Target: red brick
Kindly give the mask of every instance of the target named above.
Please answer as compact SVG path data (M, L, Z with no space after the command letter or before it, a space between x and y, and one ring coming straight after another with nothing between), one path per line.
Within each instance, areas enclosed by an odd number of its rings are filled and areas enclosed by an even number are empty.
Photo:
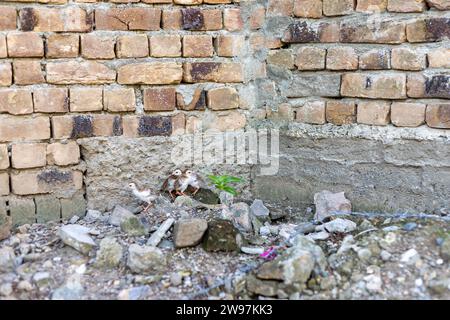
M75 6L69 6L71 7L59 8L42 7L32 8L24 8L19 11L19 23L21 31L52 32L89 32L92 28L92 15L82 8Z
M208 35L185 35L183 38L183 57L211 57L214 53L212 36Z
M242 30L243 26L243 22L241 14L241 10L237 8L228 8L224 10L223 14L224 26L226 30L231 31L237 31Z
M84 61L80 62L76 61L67 61L63 62L47 62L46 71L47 69L47 82L54 84L99 84L116 82L116 72L105 65L101 63L93 61Z
M421 103L396 102L393 102L391 106L391 122L396 126L416 127L422 125L425 121L425 117L426 105Z
M143 34L137 34L133 35L126 35L118 37L117 46L117 58L138 58L145 57L149 56L149 50L148 39L147 35Z
M69 111L69 107L68 88L40 88L33 91L34 108L34 112L51 113L63 113Z
M16 57L20 58L27 57L44 57L44 50L43 39L39 34L35 33L28 33L11 33L7 35L8 53L8 57Z
M384 101L362 101L358 103L357 110L357 122L362 124L375 125L387 125L390 120L389 113L390 115L390 102Z
M115 57L114 46L115 48L115 42L113 38L108 36L99 36L91 34L81 35L81 54L83 58L90 59L114 59Z
M15 8L11 7L1 6L0 9L0 31L9 30L15 30L16 28L16 21L17 13Z
M121 84L176 84L181 82L183 72L182 71L182 65L175 62L150 62L146 63L140 63L121 66L118 70L118 78L117 82Z
M181 43L181 39L179 35L155 35L150 37L149 42L150 40L150 52L151 56L156 57L177 57L181 56L181 50L182 46Z
M427 106L426 113L426 122L428 126L435 128L450 129L450 103L435 103Z
M46 58L73 58L78 56L79 50L79 35L73 34L50 34L47 39L47 45Z
M15 117L2 117L0 120L0 141L3 142L11 141L32 140L41 140L50 138L50 123L48 117L23 118Z
M70 111L73 112L99 111L103 109L103 93L102 88L92 88L90 87L86 88L70 88Z
M325 101L308 101L301 107L298 110L297 108L296 121L312 124L326 124L326 110Z
M14 60L13 65L14 83L18 85L27 85L43 83L45 82L44 75L42 69L40 60Z
M161 10L156 8L132 7L128 8L120 8L98 9L95 10L96 29L100 30L160 30Z
M8 63L0 63L0 86L10 86L12 83L12 70L11 63L7 62Z
M133 88L121 88L117 89L104 89L104 106L106 110L113 112L119 112L134 111L135 109L136 102L134 90Z
M172 87L168 88L150 88L144 89L144 110L149 111L171 111L175 109L176 101L176 92L175 88Z

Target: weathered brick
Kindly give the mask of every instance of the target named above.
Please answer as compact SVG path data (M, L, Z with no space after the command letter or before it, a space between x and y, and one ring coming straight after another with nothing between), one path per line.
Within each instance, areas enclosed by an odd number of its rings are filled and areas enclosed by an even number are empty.
M194 63L184 63L183 66L184 71L183 78L184 81L189 83L204 82L221 82L226 83L239 82L243 82L243 76L242 65L239 63L229 63L207 62L196 62Z
M33 200L35 200L36 210L36 215L37 223L47 223L53 221L60 221L61 215L61 211L60 200L55 197L51 196L38 196Z
M9 63L0 63L0 86L10 86L12 83L12 70L11 63L7 62Z
M390 74L388 73L382 74L347 73L342 76L342 81L341 92L342 96L378 99L399 99L406 98L406 75L402 74Z
M9 160L8 148L6 144L0 144L0 170L3 170L8 168L10 163Z
M26 224L32 224L36 222L35 209L35 204L33 199L27 198L21 198L11 197L9 200L10 215L12 219L12 223L13 227L15 227Z
M130 88L123 88L118 89L104 89L104 106L106 110L113 112L122 112L133 111L135 110L136 100L135 96L134 89Z
M428 57L429 67L432 68L450 68L450 49L448 48L441 48L437 49L434 49L429 52L428 53Z
M263 27L265 21L266 9L263 5L255 5L251 14L249 18L249 25L251 30L257 30Z
M79 35L73 34L50 34L47 39L47 43L46 58L73 58L78 56L79 50Z
M326 107L326 121L336 125L340 125L351 124L356 122L356 106L355 102L351 101L339 100L332 100L327 102Z
M183 57L209 57L213 56L214 52L212 36L208 35L185 35L183 38Z
M340 96L340 88L341 76L338 74L314 74L310 75L298 75L292 79L291 83L286 88L282 88L282 94L289 98L306 97L312 96L327 97L336 97Z
M326 16L337 16L349 14L353 12L355 3L357 1L351 0L323 0L323 14Z
M183 9L181 10L182 20L182 28L185 30L203 30L204 28L205 21L204 20L204 16L201 10L197 8L186 8L188 9Z
M9 181L9 177L8 173L0 172L0 196L2 196L9 195L10 191Z
M118 70L118 83L123 84L176 84L181 82L183 73L181 64L174 62L150 62L148 63L140 63L121 66Z
M99 30L160 30L161 10L156 8L134 7L128 7L126 8L95 9L95 13L96 29Z
M390 69L389 51L384 49L373 49L366 52L360 56L359 67L364 70L377 70Z
M69 111L69 105L68 90L65 88L38 88L33 91L34 110L35 112L50 113L61 113Z
M407 38L408 41L413 43L420 42L430 42L441 41L450 38L450 18L440 18L436 18L422 19L418 20L408 23L406 28Z
M17 115L29 114L33 112L33 104L31 91L24 89L5 89L0 91L0 113L5 112L10 114Z
M227 57L231 57L240 56L243 54L245 37L242 35L219 35L215 41L215 48L218 56Z
M202 30L213 31L222 29L224 25L224 22L222 22L222 11L219 9L206 9L202 11L204 22L204 26ZM229 20L229 24L233 24L233 22Z
M342 22L340 30L340 41L344 43L381 43L392 44L401 43L406 41L405 23L400 21L382 21L375 23L352 23Z
M284 33L283 38L282 36L282 41L286 43L312 43L320 41L318 26L312 24L305 21L300 21L302 22L297 22L290 24Z
M188 98L192 98L186 102L185 98L182 93L177 93L177 107L182 110L190 111L195 110L205 110L206 106L206 91L201 87L196 87L192 94L187 94Z
M388 3L387 10L391 12L422 12L426 9L426 5L424 0L388 0Z
M391 52L391 64L393 69L406 70L422 70L426 68L426 59L425 54L406 48L394 48Z
M19 171L21 172L11 174L11 182L12 192L17 195L27 195L38 194L55 193L59 192L62 193L82 189L82 172L76 171L55 169L51 169L45 169L41 171Z
M391 121L395 126L416 127L422 125L425 121L425 117L426 105L421 103L396 102L393 102L391 106Z
M435 8L439 10L450 10L450 2L449 4L448 0L426 0L429 6Z
M138 132L139 136L147 136L168 135L172 135L172 121L171 117L164 116L154 117L142 116L139 121Z
M87 88L81 87L83 88L70 88L70 111L74 112L99 111L103 109L103 92L102 88Z
M80 149L78 145L75 141L69 141L66 143L59 143L59 142L48 144L46 151L46 156L48 165L56 165L61 166L74 165L79 163L80 159Z
M389 113L390 115L390 102L384 101L359 101L357 108L357 122L362 124L375 125L387 125L390 120Z
M293 10L294 16L298 17L307 18L318 18L322 17L322 7L323 5L322 0L294 0L294 5Z
M48 117L23 118L9 117L2 117L0 120L0 141L4 142L7 141L35 140L50 139L50 125Z
M427 125L431 127L436 128L450 129L450 103L434 103L436 104L431 104L427 106L426 113L426 121Z
M186 133L189 134L193 134L199 132L201 132L202 128L202 120L195 116L188 116L186 120Z
M22 31L53 32L87 32L91 31L93 22L92 14L90 14L84 9L77 6L69 6L71 7L59 8L42 7L32 8L24 8L19 11L19 26Z
M61 216L63 220L68 220L74 216L83 217L86 215L86 200L83 195L84 194L78 193L71 198L70 199L64 198L60 200L61 206Z
M206 130L217 130L222 132L231 131L241 130L241 129L245 128L246 122L246 117L237 110L232 110L230 111L215 112L211 114L212 118L207 121L203 122L204 128ZM198 122L196 126L200 125Z
M117 50L116 48L118 58L138 58L145 57L149 56L149 50L148 39L145 34L136 34L134 35L128 35L120 36L117 41Z
M68 116L64 115L65 116L54 116L51 118L53 133L53 138L58 139L74 138L72 136L73 130L73 126L74 122L72 116ZM92 125L91 128L90 132L92 133ZM92 134L91 135L88 136L92 136Z
M1 6L0 9L0 31L9 30L15 30L16 28L16 19L17 13L15 8L11 7Z
M320 70L325 69L325 60L326 50L321 48L311 47L302 47L297 50L295 60L295 64L299 70Z
M11 164L13 168L18 169L24 169L31 168L42 167L46 165L46 153L47 143L24 143L22 144L13 144L11 151Z
M223 20L224 28L229 31L237 31L242 30L243 26L243 20L241 14L241 10L238 8L226 8L223 13Z
M197 5L202 4L203 0L173 0L175 4L182 5Z
M236 89L231 87L222 87L208 90L207 95L207 105L209 109L216 110L220 110L235 109L239 107L239 95Z
M319 38L320 42L325 43L332 43L339 42L340 40L340 23L335 21L331 22L321 23L319 25Z
M44 50L43 39L39 34L35 33L11 33L7 35L8 52L8 56L16 58L31 57L44 57Z
M76 61L68 61L64 62L48 62L46 67L47 73L47 82L54 84L99 84L116 82L116 72L105 65L101 63L93 61L84 61L80 62Z
M83 58L90 59L115 59L115 54L114 49L115 43L114 38L106 36L100 36L92 34L81 35L81 54Z
M156 57L181 57L181 50L182 46L181 43L181 39L179 35L156 35L150 37L150 52L151 56Z
M93 136L117 136L122 135L123 131L121 121L121 117L117 115L107 114L97 114L93 116L92 122Z
M44 75L42 69L40 60L14 60L13 65L14 83L18 85L27 85L43 83L45 82Z
M369 13L383 12L386 11L388 0L358 0L357 2L356 11L362 12Z
M185 116L183 113L179 113L171 117L172 123L172 135L184 135L185 133L185 129L186 121Z
M349 47L335 47L327 49L327 53L326 68L330 70L354 70L358 69L358 56L356 52L353 48Z
M296 121L312 124L326 124L326 109L325 105L326 105L324 101L308 101L301 107L297 109L296 117Z
M149 111L171 111L175 110L176 102L176 91L174 87L167 87L165 88L146 88L143 93L144 99L144 110Z
M291 16L293 12L293 8L294 4L292 0L269 0L268 3L267 11L267 15L272 16Z
M445 74L428 75L426 76L422 74L408 74L407 88L408 96L414 98L450 98L450 76Z
M7 56L7 49L6 36L4 35L0 35L0 58L6 58Z
M273 51L270 51L267 57L267 61L268 65L274 65L283 68L290 69L294 69L294 57L291 51L292 50L277 50Z
M162 15L162 28L165 30L178 30L182 29L182 14L181 10L177 9L172 9L174 10L163 10Z

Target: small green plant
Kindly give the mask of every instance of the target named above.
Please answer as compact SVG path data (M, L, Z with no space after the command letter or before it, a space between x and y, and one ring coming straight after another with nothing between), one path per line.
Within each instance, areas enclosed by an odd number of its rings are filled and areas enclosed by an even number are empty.
M239 183L243 181L244 180L240 178L227 175L216 176L214 175L208 175L208 177L215 186L218 189L229 193L235 196L237 195L237 190L229 185L231 183Z

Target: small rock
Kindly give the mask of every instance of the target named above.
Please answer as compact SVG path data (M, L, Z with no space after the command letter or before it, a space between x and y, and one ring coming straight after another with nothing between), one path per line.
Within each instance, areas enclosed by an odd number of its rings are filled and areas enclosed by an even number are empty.
M369 275L364 277L364 279L366 282L366 288L369 292L378 293L376 292L381 292L382 281L381 277L377 274L371 274Z
M174 243L172 241L165 239L164 239L159 243L158 248L167 249L174 249L175 247Z
M38 272L33 275L33 281L37 286L41 288L50 285L53 281L49 272Z
M113 268L118 266L122 258L123 254L123 249L116 239L108 237L101 240L99 250L97 251L96 262L96 266L100 267Z
M352 208L351 203L345 196L344 192L337 193L333 193L329 191L325 190L315 194L314 197L314 202L316 209L314 219L318 221L322 221L328 217L334 214L347 214L351 213Z
M227 192L223 191L219 193L219 195L220 203L225 205L229 207L230 206L232 205L234 200L234 196Z
M28 292L33 290L33 286L32 285L29 281L25 280L23 280L19 282L17 286L17 289L21 291L28 291Z
M400 230L400 227L398 226L394 226L396 225L392 226L384 227L382 230L385 232L394 232Z
M195 195L193 198L198 201L202 203L212 205L219 204L220 202L219 196L213 191L209 189L201 188Z
M246 203L242 202L238 203L236 203L231 206L230 209L233 214L233 220L237 228L245 232L250 232L253 230L252 227L252 222L250 212L250 208Z
M408 231L412 231L418 227L417 223L413 222L408 222L410 223L406 223L403 227L403 230Z
M251 213L261 221L268 221L269 219L270 210L264 205L262 200L256 199L255 199L250 207Z
M144 236L148 234L148 230L145 226L139 219L139 218L133 215L134 216L127 217L122 220L120 224L120 227L122 231L126 233L130 236Z
M187 196L178 196L174 201L174 203L173 204L178 207L189 207L189 208L194 206L194 201L191 197Z
M205 219L195 218L189 219L182 219L175 223L173 235L174 235L174 243L176 248L190 247L198 245L201 241L208 227L208 223Z
M301 234L306 234L304 235L311 233L315 231L316 227L316 225L310 222L305 222L307 223L302 223L298 225L295 229L295 231Z
M357 254L358 256L361 261L365 262L369 261L372 255L371 251L367 248L363 248L359 250L358 249Z
M430 290L432 292L435 294L439 295L443 295L449 292L450 290L450 278L444 278L442 279L434 279L430 281L429 282L427 286Z
M8 282L0 285L0 296L9 296L11 295L13 291L12 284Z
M247 254L255 255L259 255L263 253L265 251L263 247L246 247L244 246L240 248L242 252L243 252Z
M359 226L358 229L362 231L373 229L375 228L371 222L369 221L370 220L364 219Z
M339 218L338 218L316 227L316 231L326 230L327 232L332 233L338 232L341 233L347 233L351 232L355 230L357 226L356 223L350 220Z
M145 299L148 295L149 291L149 287L147 286L140 286L138 287L134 287L129 289L125 289L121 291L118 295L118 300L140 300Z
M76 215L72 217L71 217L69 221L70 224L74 224L78 221L79 221L80 218Z
M86 214L84 218L84 220L91 222L101 220L102 216L102 213L100 211L96 210L87 210Z
M89 235L89 228L79 225L66 225L61 227L58 231L59 236L65 244L84 254L88 254L96 245L93 239Z
M164 271L165 267L167 266L167 262L166 258L161 250L155 247L149 246L140 246L136 244L131 244L128 250L128 255L127 266L135 273L143 273L159 271Z
M173 286L178 286L182 284L183 277L182 279L182 277L179 273L175 272L170 275L170 281Z
M439 237L434 241L436 241L436 245L439 246L441 246L443 244L444 240L444 238Z
M109 223L112 225L116 226L120 226L121 222L125 220L127 218L134 216L134 214L130 211L126 209L119 205L116 205L109 219Z
M242 241L242 237L237 230L230 221L217 219L209 222L208 225L208 229L204 237L203 246L206 251L235 251L239 250L240 244Z
M80 300L84 292L84 289L81 283L80 275L76 274L69 277L63 285L55 290L52 295L52 300Z
M311 233L307 235L307 237L313 240L325 240L329 238L329 233L325 231L321 231L316 233Z
M392 255L387 251L385 250L381 250L380 254L380 258L384 261L385 261L385 262L390 260Z
M260 226L259 233L262 236L269 236L271 234L270 229L268 226L262 226L261 228Z
M440 247L440 254L444 261L450 261L450 236L449 236L444 239Z
M357 249L354 238L352 235L346 235L341 244L341 246L337 252L339 255L349 251L352 249Z
M409 265L411 265L418 261L420 258L420 256L418 252L414 249L409 249L408 251L404 252L401 256L401 257L400 261L405 263Z
M16 257L13 248L4 246L6 247L4 247L0 248L0 272L9 272L13 271L16 266Z

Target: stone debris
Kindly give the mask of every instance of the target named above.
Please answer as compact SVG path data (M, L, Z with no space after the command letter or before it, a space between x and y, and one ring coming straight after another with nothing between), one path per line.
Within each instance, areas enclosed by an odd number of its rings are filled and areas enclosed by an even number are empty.
M54 291L52 295L52 300L78 300L82 299L85 290L82 284L80 275L76 274L69 277L63 285L56 289Z
M15 269L16 265L16 257L13 248L4 246L6 247L0 247L0 272L11 272Z
M174 239L175 247L178 248L189 247L198 245L201 241L208 227L208 223L205 219L195 218L188 219L182 219L176 222L174 226Z
M130 236L144 236L148 234L148 230L145 225L141 222L139 218L133 215L134 216L127 217L122 220L120 224L120 227L122 231L126 233Z
M131 217L135 215L130 211L126 209L119 205L116 205L110 216L109 221L110 224L116 226L120 226L122 222L126 219Z
M233 225L230 221L224 220L213 220L208 223L208 228L205 235L203 243L203 248L207 251L238 251L240 246L240 242L242 242L242 237L237 229Z
M334 214L348 214L352 212L351 202L345 198L344 192L335 193L325 190L314 195L314 202L316 210L313 220L322 221Z
M266 221L270 219L270 211L264 204L262 200L256 199L255 199L250 207L252 215L253 215L257 218L262 221Z
M116 239L111 237L107 237L100 241L99 249L96 255L96 263L95 261L96 266L101 267L113 268L118 266L123 256L123 248L120 244Z
M316 227L316 231L320 231L324 230L330 233L337 233L335 232L343 233L347 233L351 232L355 230L357 226L356 223L350 220L338 218L333 220L322 225Z
M264 251L265 251L263 247L247 247L243 246L239 249L241 249L241 251L247 254L254 255L260 255L264 253Z
M96 245L94 241L89 235L90 229L86 227L79 225L65 225L60 228L58 234L62 241L67 245L84 254L88 254Z
M159 272L163 272L167 266L167 262L166 257L163 252L159 249L152 246L140 246L136 244L131 244L128 250L128 256L127 265L133 273L138 273Z
M171 227L175 221L173 218L169 218L161 224L161 225L151 236L148 240L147 243L148 246L152 246L155 247L159 244L166 233Z

